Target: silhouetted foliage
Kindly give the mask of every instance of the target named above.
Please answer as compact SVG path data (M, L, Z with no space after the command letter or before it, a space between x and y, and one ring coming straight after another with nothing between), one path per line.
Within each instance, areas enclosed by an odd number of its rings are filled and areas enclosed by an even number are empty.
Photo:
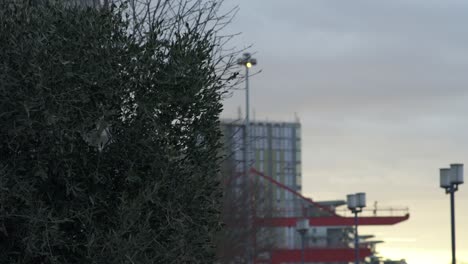
M235 54L224 56L221 49L222 42L217 34L224 17L216 15L219 5L214 1L154 1L155 4L134 2L98 8L65 6L56 1L42 1L41 5L29 1L5 0L0 5L0 263L213 263L215 253L213 237L220 227L219 215L221 194L218 181L220 136L219 123L222 96L233 79L230 71Z

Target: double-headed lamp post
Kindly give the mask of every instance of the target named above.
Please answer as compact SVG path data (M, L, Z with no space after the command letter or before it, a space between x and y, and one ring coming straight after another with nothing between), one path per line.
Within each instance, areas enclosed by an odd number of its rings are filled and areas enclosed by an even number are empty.
M455 235L455 207L454 194L458 189L458 185L463 184L464 182L463 168L463 164L451 164L449 168L440 168L440 187L446 190L446 194L450 194L451 214L451 229L452 251L452 264L456 264L456 258Z
M310 227L309 224L309 220L308 218L304 218L299 220L296 222L296 229L299 233L301 236L301 264L304 264L305 258L304 254L305 246L305 237Z
M354 233L355 251L355 264L359 264L360 263L359 254L359 246L358 225L358 213L362 212L362 208L366 207L366 194L361 192L362 193L351 194L347 195L347 205L354 215L355 225Z
M246 178L247 186L246 184L247 192L247 199L249 206L253 206L250 204L251 200L250 186L249 183L250 179L249 175L250 151L250 120L249 115L250 111L249 106L249 69L253 66L257 64L257 60L254 58L252 58L250 53L244 53L242 57L237 59L237 64L245 67L246 107L245 119L244 142L244 170ZM254 250L255 246L254 237L250 240L252 244L249 246L250 243L247 243L248 260L252 260L254 257ZM248 226L251 227L253 226L253 219L254 215L252 213L252 222L249 221ZM255 233L250 235L255 236ZM251 229L250 232L254 232Z

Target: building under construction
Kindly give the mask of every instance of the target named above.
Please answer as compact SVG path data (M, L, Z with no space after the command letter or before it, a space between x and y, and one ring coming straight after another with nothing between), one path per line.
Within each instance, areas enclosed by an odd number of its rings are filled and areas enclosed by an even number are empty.
M251 122L249 132L246 137L245 122L238 120L223 120L222 125L226 157L222 171L225 189L224 219L229 238L222 247L223 263L298 263L302 261L306 263L332 263L337 264L353 262L356 257L353 246L354 234L353 229L354 217L346 216L341 208L345 209L346 202L342 200L318 202L302 195L301 148L301 127L299 122ZM409 219L408 211L392 211L391 215L375 208L359 217L359 225L393 225ZM381 263L375 255L375 246L382 241L373 241L371 236L362 236L359 251L359 255L363 263ZM302 236L296 229L297 222L306 218L310 226L306 235Z

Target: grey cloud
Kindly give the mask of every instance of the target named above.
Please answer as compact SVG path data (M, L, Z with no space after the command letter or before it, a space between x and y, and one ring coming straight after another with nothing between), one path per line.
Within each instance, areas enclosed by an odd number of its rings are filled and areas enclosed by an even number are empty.
M273 103L282 105L281 111L299 112L319 106L328 111L332 108L336 110L349 108L360 109L379 105L392 111L396 108L403 111L424 109L428 105L450 103L454 96L462 96L466 94L466 81L465 74L468 69L468 30L464 25L468 20L464 12L468 7L468 3L460 1L400 1L238 1L241 11L235 25L239 30L245 32L238 41L245 43L254 43L254 49L258 51L259 67L265 71L253 80L253 98L264 98L268 92L269 100L260 100L256 102L258 108L266 108Z

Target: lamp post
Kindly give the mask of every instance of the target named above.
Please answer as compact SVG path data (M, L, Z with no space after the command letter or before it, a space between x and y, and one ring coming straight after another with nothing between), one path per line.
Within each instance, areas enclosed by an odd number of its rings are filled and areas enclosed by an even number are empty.
M250 53L244 53L242 57L237 59L237 64L245 67L246 101L245 127L244 134L244 170L247 182L247 187L246 185L247 193L247 200L250 205L251 200L250 187L249 183L250 179L249 174L250 152L250 124L249 111L250 113L249 104L249 69L253 66L257 64L257 60L254 58L252 58ZM251 240L252 245L250 248L248 245L251 243L247 243L247 252L248 256L249 261L254 258L254 253L250 252L255 248L254 242L255 238L253 237ZM248 219L247 227L253 227L253 218L254 216L252 211L252 224ZM254 232L251 229L250 232ZM253 233L252 236L255 236Z
M360 263L359 254L359 246L358 225L358 213L362 212L362 208L366 207L366 194L361 192L362 193L351 194L347 195L347 203L348 209L350 209L354 215L355 229L354 228L355 258L355 264L359 264Z
M309 229L309 219L305 218L302 219L297 221L296 224L296 229L301 236L301 264L304 264L305 258L304 254L305 246L305 237Z
M440 187L446 190L446 194L450 194L451 216L451 238L452 260L452 264L456 264L455 227L455 202L454 195L457 190L459 185L464 183L463 168L463 164L451 164L449 168L440 168Z
M257 64L257 60L254 58L252 58L250 53L244 53L242 57L237 59L237 64L245 67L245 76L246 102L245 125L245 129L244 133L245 143L244 141L245 147L245 153L244 157L245 161L244 168L248 177L248 167L247 163L250 162L250 144L249 140L250 126L250 120L249 116L250 111L249 104L249 69Z

